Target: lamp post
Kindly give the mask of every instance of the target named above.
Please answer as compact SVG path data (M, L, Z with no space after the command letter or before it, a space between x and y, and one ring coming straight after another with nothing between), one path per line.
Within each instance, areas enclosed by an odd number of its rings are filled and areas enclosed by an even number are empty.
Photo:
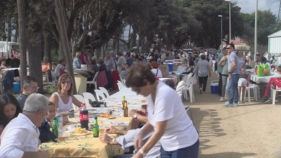
M218 15L218 16L221 20L221 39L220 37L221 42L221 46L219 47L221 47L221 51L222 51L223 45L222 41L223 35L223 15Z
M229 2L229 43L231 43L231 0L224 0L227 1Z
M257 24L258 18L257 20L258 16L258 0L256 0L255 16L255 27L254 42L254 61L256 61L257 47Z

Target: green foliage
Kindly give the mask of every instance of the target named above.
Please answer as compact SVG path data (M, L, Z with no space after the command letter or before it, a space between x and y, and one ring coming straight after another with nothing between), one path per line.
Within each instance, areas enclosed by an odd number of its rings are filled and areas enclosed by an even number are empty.
M277 20L276 16L269 10L263 11L258 10L258 34L257 41L258 39L258 44L263 45L268 45L268 38L267 36L281 29L278 26ZM250 13L252 14L242 14L242 15L244 22L244 27L243 38L251 45L253 45L254 36L255 18L255 13Z
M229 31L229 12L228 14L229 8L229 3L224 1L225 0L183 0L183 7L185 7L189 9L194 16L196 20L197 20L201 23L203 30L195 41L196 45L201 46L206 46L218 48L220 44L220 30L221 26L220 19L217 15L223 15L223 36L227 35ZM243 20L240 13L240 8L234 3L233 2L231 6L232 30L231 28L233 38L239 36L241 36L243 32Z

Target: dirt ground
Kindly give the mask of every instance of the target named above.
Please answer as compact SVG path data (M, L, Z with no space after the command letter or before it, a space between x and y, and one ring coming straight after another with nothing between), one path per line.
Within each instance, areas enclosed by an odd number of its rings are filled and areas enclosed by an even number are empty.
M274 158L281 157L281 133L280 135L281 128L280 123L281 117L280 113L281 109L280 102L275 105L269 104L263 104L259 102L255 102L252 98L251 103L247 102L237 107L225 107L221 105L225 102L219 102L220 96L210 93L210 81L219 79L214 75L208 79L208 86L206 94L199 94L199 90L198 85L194 85L196 102L191 104L189 101L184 101L186 106L190 104L193 121L200 135L200 158Z

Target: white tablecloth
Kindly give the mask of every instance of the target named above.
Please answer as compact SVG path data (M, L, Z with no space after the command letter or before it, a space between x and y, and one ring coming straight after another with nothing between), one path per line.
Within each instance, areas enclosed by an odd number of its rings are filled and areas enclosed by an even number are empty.
M251 80L257 83L257 84L264 83L268 83L271 77L277 77L277 75L273 72L272 71L270 76L264 76L260 77L256 75L251 75Z
M175 70L177 71L169 72L170 74L175 73L173 74L179 75L183 73L185 71L183 71Z
M137 95L135 91L134 93L131 89L132 88L125 88L103 100L101 101L106 102L107 107L121 108L122 106L122 99L124 95L128 104L128 108L131 109L140 109L141 107L141 105L146 104L146 98L141 95Z

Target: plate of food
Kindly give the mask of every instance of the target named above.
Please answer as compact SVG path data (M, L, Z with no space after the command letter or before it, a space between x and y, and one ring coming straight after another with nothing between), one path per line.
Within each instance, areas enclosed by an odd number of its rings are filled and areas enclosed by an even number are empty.
M87 131L85 128L77 127L71 132L70 131L71 135L76 136L82 136L91 134L93 132Z
M99 116L99 117L104 118L110 119L114 119L115 117L109 114L105 113L104 113L100 115Z

